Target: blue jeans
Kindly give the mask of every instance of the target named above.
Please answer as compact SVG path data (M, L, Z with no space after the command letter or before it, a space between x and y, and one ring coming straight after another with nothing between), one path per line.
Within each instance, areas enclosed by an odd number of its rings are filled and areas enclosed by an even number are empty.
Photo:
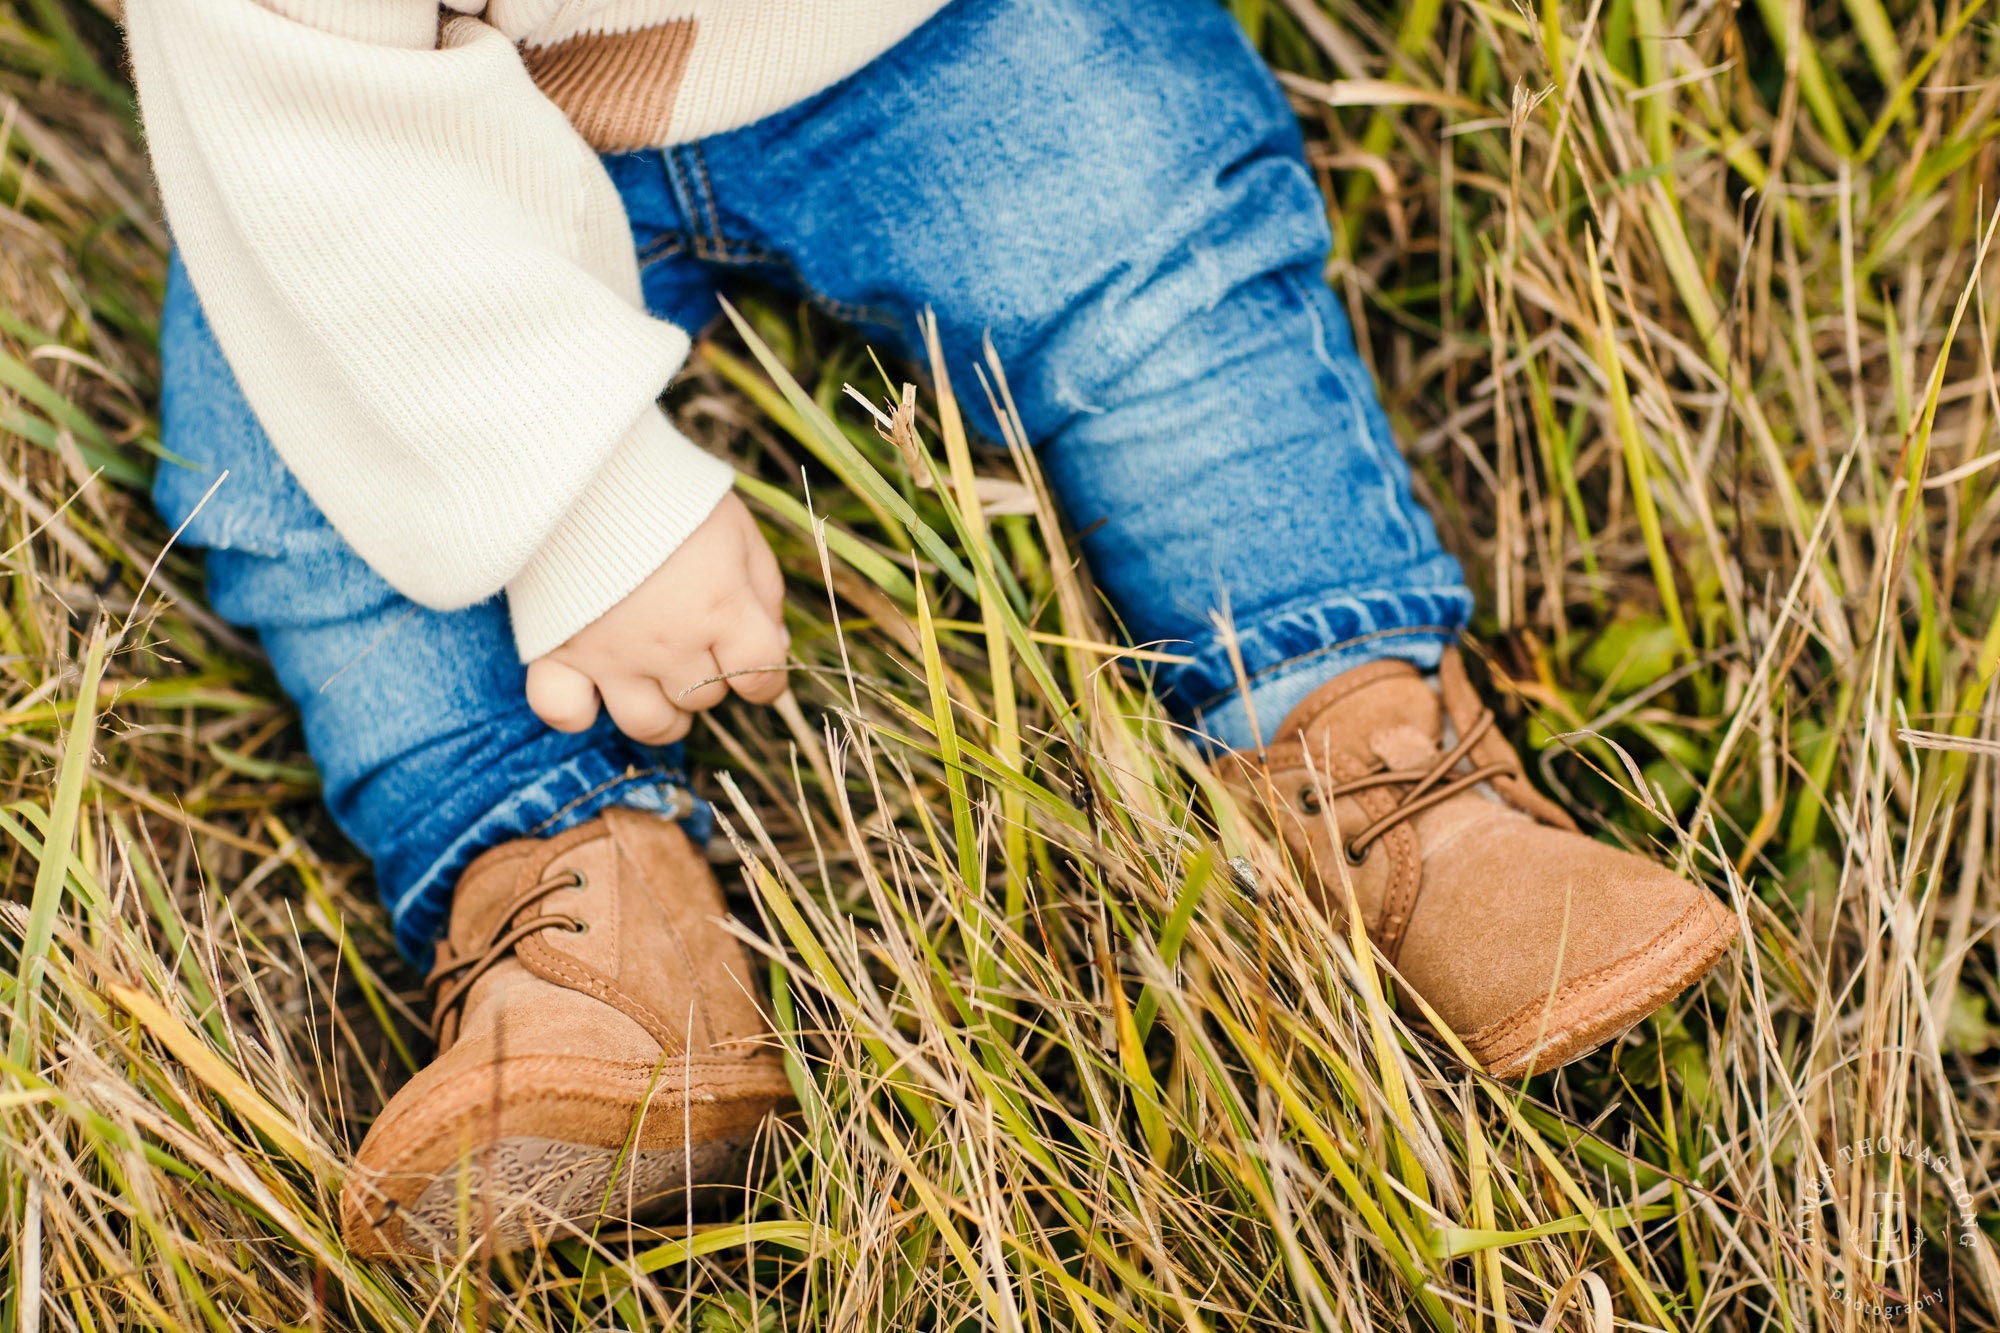
M1193 657L1155 678L1165 705L1219 742L1241 748L1257 741L1216 612L1226 606L1265 734L1315 686L1364 661L1393 654L1430 666L1471 610L1460 570L1419 508L1345 318L1321 278L1331 238L1294 118L1268 71L1223 9L1205 0L960 0L849 80L757 124L691 144L606 158L630 218L653 313L695 330L717 314L717 288L746 273L803 294L902 355L915 356L918 314L935 311L946 357L968 386L988 335L1006 366L1022 417L1093 572L1131 638ZM548 730L527 709L501 600L446 614L415 607L364 565L313 506L258 428L176 263L163 322L165 444L199 467L161 466L155 499L188 543L209 547L209 594L219 614L256 630L302 717L332 814L370 857L405 951L421 959L446 916L454 878L478 851L518 835L557 832L617 803L706 817L681 784L677 754L638 747L604 724L576 737ZM978 393L966 406L998 438ZM231 480L195 511L221 469Z

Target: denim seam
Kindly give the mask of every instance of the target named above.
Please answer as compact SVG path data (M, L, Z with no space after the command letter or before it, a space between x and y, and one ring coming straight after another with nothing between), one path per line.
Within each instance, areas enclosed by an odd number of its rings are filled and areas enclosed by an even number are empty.
M697 193L685 160L686 145L660 149L661 160L676 207L687 224L687 233L699 258L705 242L702 201Z
M677 195L688 217L698 254L704 250L715 251L722 247L712 191L698 145L684 144L672 149L672 160L680 188Z
M677 204L690 223L685 236L696 258L705 262L745 267L762 265L783 269L808 300L837 319L851 323L870 323L900 332L903 320L887 307L843 301L826 295L808 280L790 255L756 241L730 237L723 232L711 175L699 143L662 151L662 159L668 170ZM664 248L654 259L668 258L676 251Z
M1412 513L1413 503L1398 491L1395 478L1398 471L1407 468L1407 463L1392 439L1386 441L1377 430L1367 404L1378 397L1378 391L1357 363L1331 357L1322 346L1317 353L1347 388L1351 413L1356 429L1369 444L1383 479L1383 506L1397 516L1403 531L1406 553L1419 554L1424 544Z
M706 257L711 261L736 266L765 266L781 268L789 274L801 293L811 302L835 318L848 323L873 323L900 330L901 321L892 311L884 307L842 301L826 295L807 279L792 258L782 252L753 241L725 240L723 251Z
M650 267L669 258L688 253L691 248L690 238L684 231L665 232L647 244L638 254L639 263L642 270Z
M739 267L765 266L784 269L805 299L835 318L848 323L871 323L899 330L903 323L894 312L886 307L846 302L827 296L808 281L790 256L752 241L727 240L723 251L700 254L699 247L707 243L698 241L698 257L707 262Z
M604 782L575 798L532 827L527 836L542 836L542 831L559 822L572 811L623 785L646 780L659 780L659 785L668 785L687 791L685 780L678 770L662 767L642 769L629 766L624 772Z
M1175 673L1174 682L1164 693L1177 696L1185 685L1211 685L1210 691L1195 702L1182 697L1179 707L1201 714L1245 686L1254 686L1275 672L1294 666L1299 662L1345 650L1380 636L1436 633L1449 637L1456 634L1455 626L1428 622L1415 625L1382 624L1366 633L1290 656L1272 666L1261 666L1238 681L1233 675L1224 678L1223 670L1229 658L1219 647L1197 653L1194 662ZM1401 601L1418 598L1435 612L1446 609L1440 603L1456 590L1440 587L1417 589L1381 589L1348 594L1338 600L1343 603L1360 603L1372 600ZM1289 616L1317 616L1329 610L1324 602L1273 613L1248 628L1238 628L1238 644L1265 639L1265 626L1273 620L1282 621Z
M698 257L707 262L735 266L758 265L777 265L785 262L784 257L778 252L756 242L724 237L719 242L703 239L697 241Z
M686 153L698 177L701 202L706 214L706 221L711 241L718 253L725 251L728 243L721 231L711 178L706 163L705 154L697 142L686 146Z
M850 324L873 324L899 332L903 326L901 318L892 310L886 307L847 302L826 296L807 280L790 257L778 253L775 260L791 274L801 291L808 299L837 319Z
M1375 395L1375 387L1356 374L1352 365L1332 356L1326 344L1326 328L1308 293L1298 281L1296 274L1288 271L1282 277L1304 310L1313 330L1312 350L1315 359L1343 388L1351 427L1365 443L1383 480L1385 507L1395 513L1403 529L1405 552L1413 554L1422 548L1422 540L1403 500L1397 493L1393 478L1395 467L1403 461L1394 449L1385 451L1364 404Z
M1382 639L1408 636L1435 635L1450 639L1457 637L1457 629L1444 625L1411 625L1376 630L1300 654L1246 675L1243 681L1209 696L1198 704L1192 706L1192 712L1198 716L1213 710L1216 705L1243 690L1255 689L1261 683L1301 665L1341 653L1360 645Z

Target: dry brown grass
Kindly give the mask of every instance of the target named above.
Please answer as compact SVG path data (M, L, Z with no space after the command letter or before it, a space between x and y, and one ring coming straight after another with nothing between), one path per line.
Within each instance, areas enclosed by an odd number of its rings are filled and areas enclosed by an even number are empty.
M2000 1139L1994 668L2000 659L1994 190L2000 39L1980 7L1834 0L1746 7L1622 0L1523 11L1472 0L1423 0L1389 11L1308 0L1235 3L1296 94L1344 241L1335 268L1427 495L1478 587L1497 694L1548 782L1611 838L1654 847L1730 902L1748 942L1709 982L1612 1049L1519 1091L1482 1082L1392 1014L1366 942L1326 926L1132 684L1083 647L1103 635L1048 514L985 516L935 396L923 432L946 484L921 491L838 392L876 382L852 339L768 300L745 307L769 363L731 334L673 395L685 423L775 488L811 467L825 550L777 489L758 492L790 579L804 714L725 710L697 747L743 853L739 903L766 953L807 1113L771 1143L780 1165L767 1194L682 1232L574 1241L515 1263L377 1269L345 1254L330 1218L345 1155L423 1045L365 868L320 815L293 717L253 651L200 607L200 577L146 508L162 239L106 23L82 7L0 1L0 725L8 886L0 943L2 1323L10 1329L560 1327L842 1328L1979 1326L2000 1317L1994 1176ZM1007 568L934 572L984 526ZM1028 457L975 469L1034 490ZM920 588L895 552L930 554Z

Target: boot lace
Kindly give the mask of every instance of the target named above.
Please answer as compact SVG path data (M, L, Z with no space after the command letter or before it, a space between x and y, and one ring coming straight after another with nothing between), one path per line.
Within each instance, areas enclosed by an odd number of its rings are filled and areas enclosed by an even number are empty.
M496 923L484 941L461 952L448 939L439 943L435 964L424 986L433 997L432 1039L442 1046L447 1019L461 1007L472 986L493 966L511 954L522 940L545 929L563 928L580 935L589 929L588 922L567 913L543 911L516 923L515 917L557 891L583 888L588 880L582 872L568 869L518 892L494 918Z
M1327 785L1314 780L1299 790L1298 807L1306 814L1320 813L1323 801L1383 787L1406 786L1396 805L1342 843L1343 854L1351 865L1359 865L1374 842L1401 823L1492 778L1513 775L1513 765L1502 761L1479 766L1445 781L1496 723L1491 709L1484 709L1453 747L1428 768L1392 769L1386 766L1358 778Z

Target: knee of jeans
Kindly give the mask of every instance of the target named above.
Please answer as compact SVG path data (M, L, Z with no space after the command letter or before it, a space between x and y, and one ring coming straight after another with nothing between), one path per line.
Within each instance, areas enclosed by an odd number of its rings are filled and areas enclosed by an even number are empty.
M1181 215L1172 228L1152 235L1126 266L1103 283L1071 294L1040 330L1031 350L1003 361L1009 373L1024 377L1015 388L1031 438L1051 440L1073 424L1097 418L1262 364L1264 374L1281 370L1271 355L1306 351L1318 342L1339 350L1349 335L1336 307L1311 300L1302 284L1319 284L1329 240L1318 194L1297 164L1275 159L1245 173L1246 189L1219 192Z
M1204 342L1217 360L1230 356L1230 307L1263 299L1274 275L1309 273L1316 282L1332 242L1323 200L1300 153L1289 110L1277 125L1261 106L1249 105L1189 134L1170 117L1147 117L1131 105L1076 147L1090 159L1068 182L1050 179L1044 192L1021 203L1048 211L1047 223L981 240L981 270L993 287L983 305L992 315L990 330L1033 439L1048 439L1078 416L1108 412L1135 396L1157 391L1160 373L1171 371L1171 343ZM1082 181L1090 196L1082 206L1061 196ZM1080 226L1073 218L1080 206L1090 214Z

